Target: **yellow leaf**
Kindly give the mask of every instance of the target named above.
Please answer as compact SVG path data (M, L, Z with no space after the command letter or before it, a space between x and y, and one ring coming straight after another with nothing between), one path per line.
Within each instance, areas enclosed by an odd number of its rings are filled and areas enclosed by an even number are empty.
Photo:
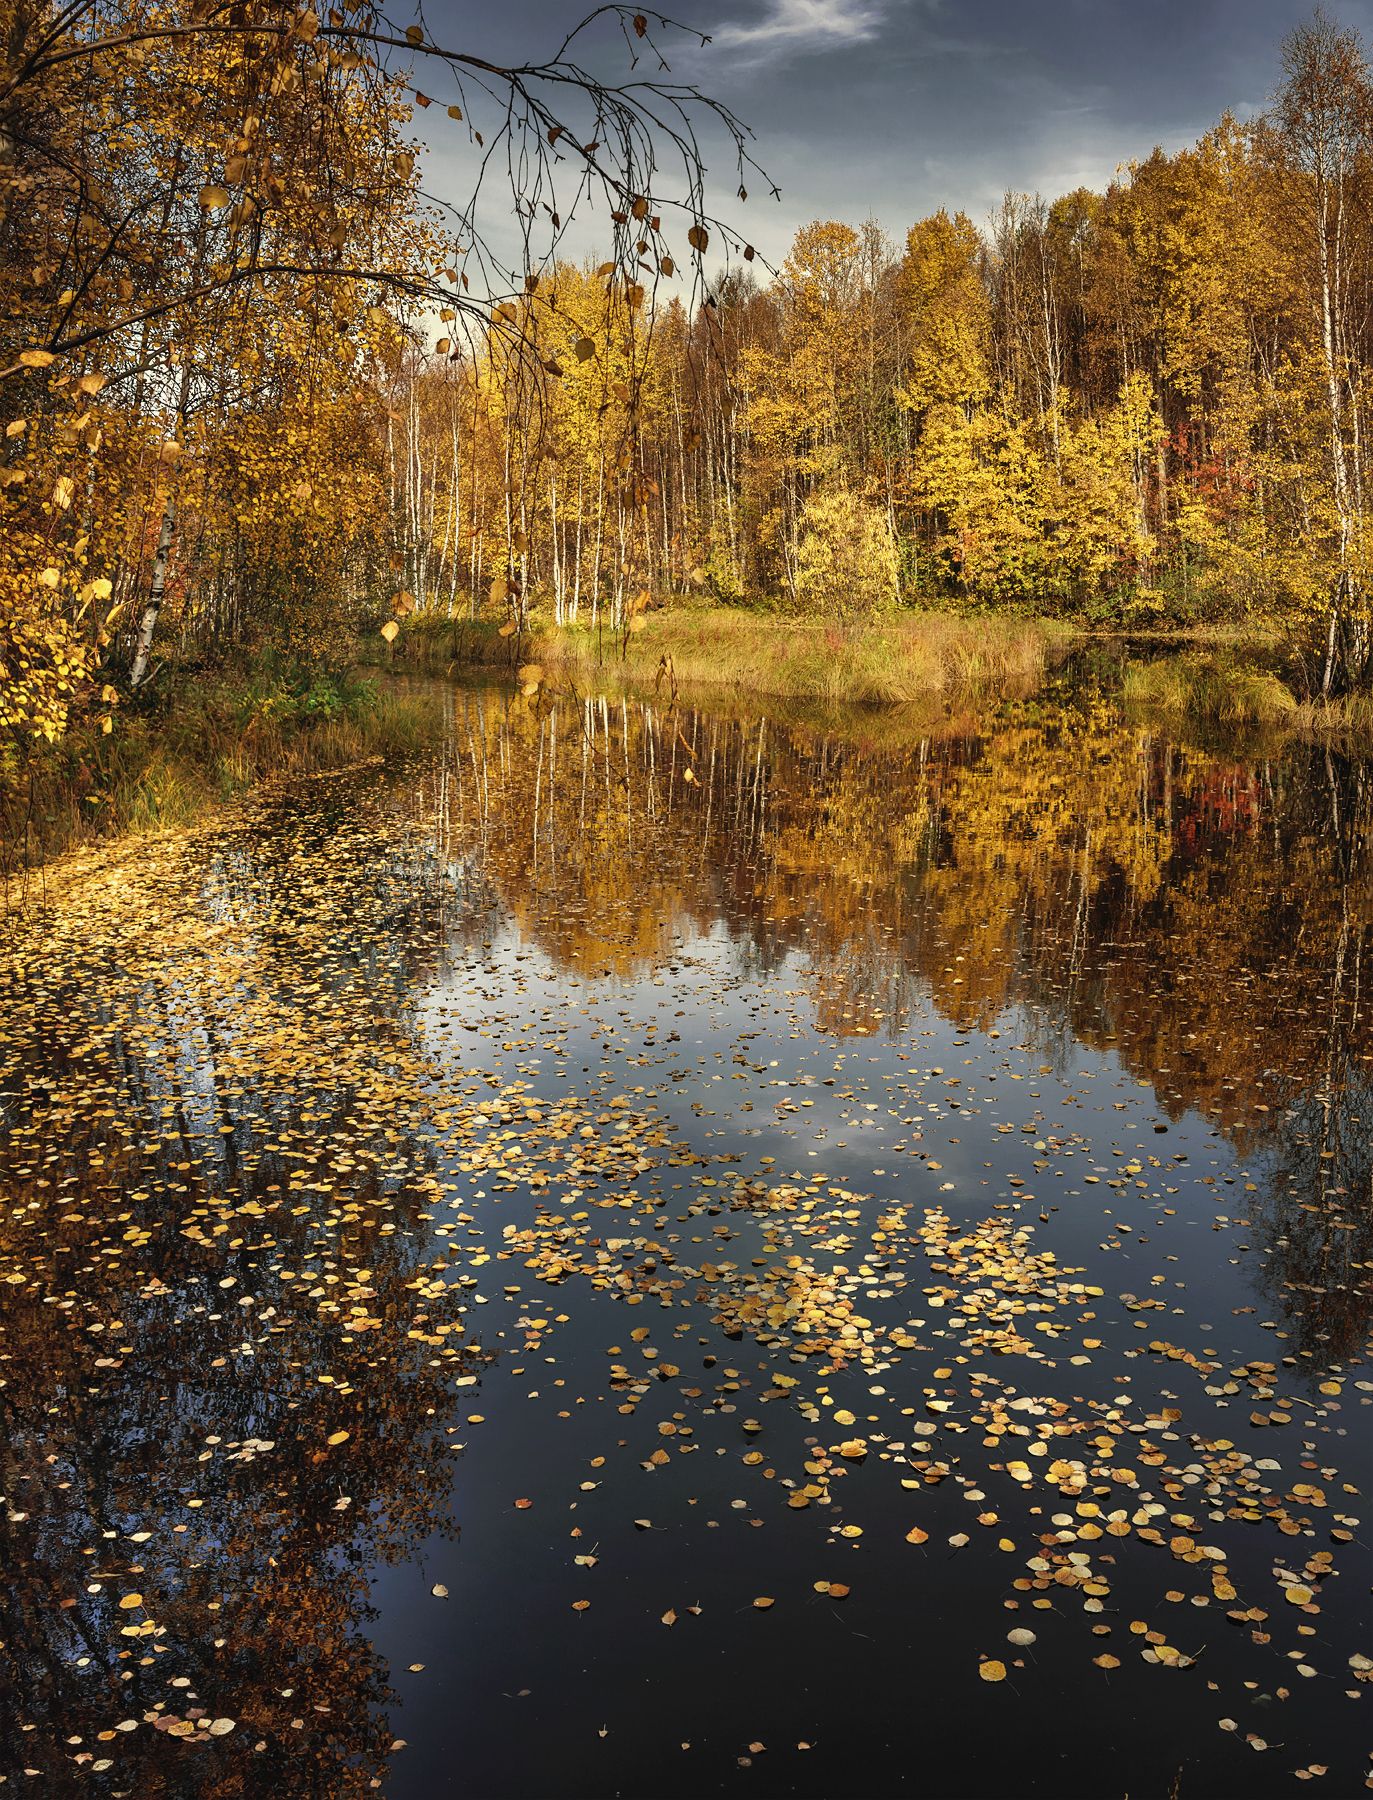
M341 1429L329 1435L326 1441L330 1447L339 1445L348 1440L351 1435L348 1429Z
M222 186L211 184L201 189L199 196L199 205L206 211L221 210L229 206L231 199L229 191Z
M19 358L21 365L33 368L46 368L56 361L56 355L50 351L38 349L26 349L21 352Z
M380 633L388 643L393 642L399 633L399 625L395 619L388 619L380 629Z
M755 1609L762 1610L770 1609L775 1603L774 1597L760 1596L754 1599L752 1603Z
M998 1660L991 1659L981 1663L978 1671L982 1680L989 1682L999 1682L1005 1679L1007 1672L1004 1663Z
M118 1603L120 1610L132 1610L141 1606L143 1602L143 1596L136 1591L123 1596Z

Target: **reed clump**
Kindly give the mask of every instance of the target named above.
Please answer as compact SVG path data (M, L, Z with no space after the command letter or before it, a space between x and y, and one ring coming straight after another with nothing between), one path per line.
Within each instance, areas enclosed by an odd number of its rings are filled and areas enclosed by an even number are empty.
M1123 680L1123 697L1127 703L1175 716L1226 726L1291 724L1298 705L1293 693L1274 672L1225 656L1188 654L1126 664Z

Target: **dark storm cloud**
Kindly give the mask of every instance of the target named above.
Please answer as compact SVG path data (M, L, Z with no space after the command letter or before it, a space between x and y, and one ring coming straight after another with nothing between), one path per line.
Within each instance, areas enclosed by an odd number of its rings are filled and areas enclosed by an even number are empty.
M1281 39L1312 12L1305 0L1166 0L1165 4L1133 5L1118 0L698 0L682 0L674 15L714 40L702 51L683 41L671 54L673 72L725 100L756 131L758 158L783 190L780 206L756 194L738 214L727 204L734 184L720 143L718 201L771 258L780 257L797 225L815 217L877 218L895 235L936 207L963 208L981 223L1006 187L1053 196L1080 184L1103 188L1118 166L1161 144L1173 150L1204 132L1227 107L1245 117L1262 107L1277 80ZM560 0L515 0L478 14L451 1L427 15L438 39L525 61L550 55L580 13ZM612 77L628 64L624 40L603 27L588 43L586 61ZM1373 0L1334 0L1328 9L1338 21L1373 37ZM457 175L447 153L434 166L435 186Z

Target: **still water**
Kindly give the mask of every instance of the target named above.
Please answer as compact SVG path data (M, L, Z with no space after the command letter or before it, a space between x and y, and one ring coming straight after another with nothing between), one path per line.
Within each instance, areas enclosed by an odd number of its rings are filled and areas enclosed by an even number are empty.
M900 715L813 719L435 687L433 746L422 755L280 786L193 832L76 857L50 874L41 909L8 924L0 972L0 1404L3 1421L0 1773L7 1791L109 1795L674 1796L1259 1796L1363 1790L1373 1702L1368 1489L1373 1476L1373 1048L1369 767L1298 744L1204 749L1130 721L1087 685L929 725Z

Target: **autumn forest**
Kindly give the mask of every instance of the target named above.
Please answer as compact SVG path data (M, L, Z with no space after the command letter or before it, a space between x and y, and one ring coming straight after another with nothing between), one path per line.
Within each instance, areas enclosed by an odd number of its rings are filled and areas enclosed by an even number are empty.
M1369 1495L1373 1358L1373 228L1373 63L1356 30L1295 0L1175 10L1163 94L1138 7L756 0L564 18L557 0L401 12L326 0L0 0L0 1790L99 1800L835 1800L1276 1800L1370 1789Z
M872 219L808 224L771 271L733 227L713 228L689 129L703 112L732 149L748 142L725 109L674 87L663 141L633 92L456 62L370 13L82 5L60 12L11 0L6 27L0 349L5 394L2 714L7 732L51 741L72 717L106 717L168 659L221 659L263 649L337 665L357 636L411 610L623 628L628 612L692 598L825 618L967 603L1139 627L1249 618L1275 625L1299 657L1309 692L1358 685L1368 660L1368 446L1373 434L1373 78L1357 38L1321 17L1275 48L1275 100L1256 118L1223 117L1195 146L1131 164L1102 192L1007 196L989 221L940 210L893 235ZM480 233L480 189L517 150L529 171L509 276ZM471 202L434 201L423 186L423 144L451 134L480 170ZM595 119L589 152L550 108L569 88ZM605 258L567 251L558 182ZM668 204L649 187L674 147L686 153ZM652 39L644 15L624 16L628 43Z

